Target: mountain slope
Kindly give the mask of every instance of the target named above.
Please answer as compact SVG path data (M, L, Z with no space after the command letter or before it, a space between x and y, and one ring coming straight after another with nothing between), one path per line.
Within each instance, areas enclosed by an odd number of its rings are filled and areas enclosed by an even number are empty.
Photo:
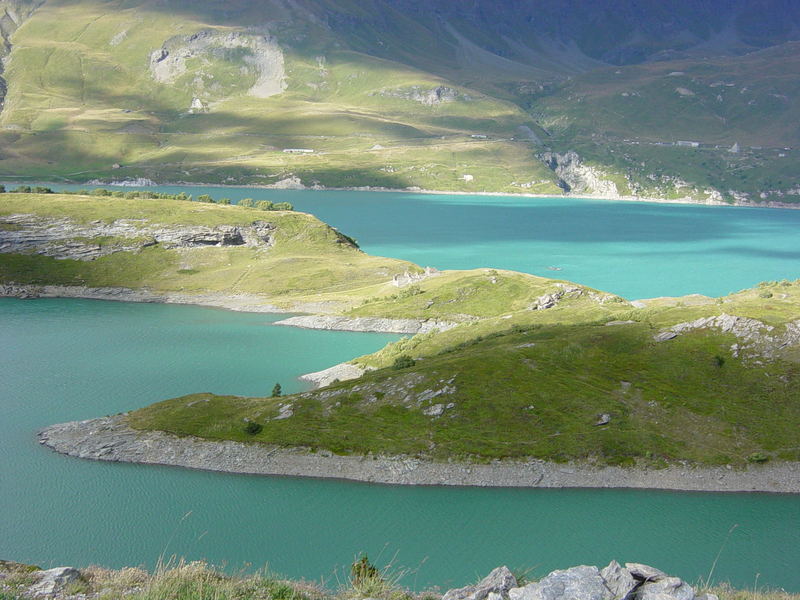
M0 30L6 43L3 111L0 115L0 176L74 179L145 177L162 181L270 184L299 178L304 185L418 187L444 190L560 193L560 188L591 192L761 201L760 192L775 192L768 199L795 200L797 155L782 148L797 145L800 131L791 126L799 109L796 34L800 17L794 3L783 1L678 2L666 16L661 3L612 0L602 5L577 2L478 1L461 6L449 2L310 0L159 2L152 0L4 0ZM562 155L573 150L596 175L577 183L542 155L549 151ZM676 152L673 143L686 139L704 144L705 156ZM712 146L738 142L744 150L730 167L729 155ZM724 176L731 168L747 172L747 181ZM308 149L314 152L286 153L285 149Z

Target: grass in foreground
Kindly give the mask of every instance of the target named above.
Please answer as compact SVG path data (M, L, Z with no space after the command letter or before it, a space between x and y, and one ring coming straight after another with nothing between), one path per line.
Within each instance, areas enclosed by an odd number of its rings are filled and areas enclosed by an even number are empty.
M256 600L352 600L370 598L381 600L437 600L442 596L439 590L411 591L402 586L403 572L388 566L380 569L371 564L365 554L360 559L356 559L345 578L335 589L320 584L286 579L266 571L250 574L227 575L204 562L190 562L178 561L173 564L159 566L152 574L140 568L127 568L112 570L94 566L81 570L79 580L68 585L61 596L65 598L97 597L107 600ZM0 582L0 600L24 600L27 588L36 580L32 574L39 568L0 561L0 574L5 576ZM717 595L720 600L800 600L800 595L764 588L748 590L736 589L727 584L705 585L694 585L697 594L708 593ZM526 577L519 577L520 586L530 582Z

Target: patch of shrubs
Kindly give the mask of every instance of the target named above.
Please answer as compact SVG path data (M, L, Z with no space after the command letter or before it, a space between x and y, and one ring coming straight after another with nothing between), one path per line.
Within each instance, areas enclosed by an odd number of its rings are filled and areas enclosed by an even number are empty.
M753 463L765 463L769 461L770 457L762 452L754 452L747 457L747 461Z
M222 198L216 201L210 194L201 194L195 198L191 195L184 192L174 194L144 190L135 190L127 191L98 188L91 190L82 189L74 191L63 190L57 193L68 195L88 195L96 197L102 197L132 199L153 199L174 200L223 205L231 205L233 201L229 198ZM288 202L279 202L275 203L265 200L254 201L251 197L239 201L238 206L266 211L294 211L293 205ZM10 191L16 193L25 193L48 194L56 193L48 187L22 185ZM6 192L6 187L0 184L0 193Z
M401 355L396 358L392 366L392 368L396 370L400 370L411 367L415 366L416 362L414 359L407 355Z
M250 435L256 435L263 430L263 426L259 423L253 422L254 421L249 421L244 428L245 432Z

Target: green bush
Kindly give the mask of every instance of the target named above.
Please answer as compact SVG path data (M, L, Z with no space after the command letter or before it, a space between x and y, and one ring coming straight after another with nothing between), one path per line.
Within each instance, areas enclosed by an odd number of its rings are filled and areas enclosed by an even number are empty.
M252 435L256 435L262 431L263 427L261 424L251 421L246 424L245 429L246 434Z
M264 200L260 200L255 203L255 208L260 210L269 211L273 210L274 206L272 202Z
M238 206L242 207L251 208L254 206L254 202L252 198L245 198L240 201L239 200Z
M232 203L231 202L230 198L221 198L218 202L218 204L223 205L229 205Z
M414 359L407 355L401 355L395 359L392 368L396 370L399 370L415 366L416 362Z
M287 202L278 202L280 203L275 203L273 206L273 210L288 211L293 211L294 209L293 205Z
M759 452L754 452L747 457L748 462L755 463L763 463L768 462L770 458L766 454Z
M281 397L282 395L282 391L281 384L277 382L273 388L271 396L274 397Z
M205 203L213 203L214 201L212 197L210 195L206 194L202 194L197 197L196 202Z

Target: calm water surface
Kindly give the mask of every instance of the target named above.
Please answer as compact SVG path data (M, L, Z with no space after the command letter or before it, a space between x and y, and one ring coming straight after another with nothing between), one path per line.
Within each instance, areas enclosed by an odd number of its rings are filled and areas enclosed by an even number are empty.
M537 490L389 487L332 481L236 476L178 469L83 461L58 455L36 445L34 430L51 423L115 413L175 395L201 391L241 394L265 394L279 380L288 392L301 389L293 377L378 348L397 336L312 331L268 326L273 317L193 307L70 300L0 300L0 557L50 566L98 563L113 567L154 563L161 554L205 559L234 568L265 565L290 577L323 578L332 584L345 579L343 568L361 550L382 563L390 560L413 571L403 582L411 587L462 585L502 563L514 567L535 567L535 574L580 563L601 564L613 559L651 563L690 580L707 574L731 527L738 524L721 553L715 576L741 586L774 585L800 592L800 500L797 496L693 494L639 491Z
M207 192L216 198L229 197L235 202L245 197L293 202L296 209L311 213L358 239L363 249L370 254L400 258L442 269L501 268L570 280L624 296L629 299L697 293L720 296L752 286L763 280L800 279L800 210L653 204L579 199L436 195L405 193L288 191L188 186L151 188L174 193L184 191L195 196ZM76 189L80 187L49 184L56 189Z

